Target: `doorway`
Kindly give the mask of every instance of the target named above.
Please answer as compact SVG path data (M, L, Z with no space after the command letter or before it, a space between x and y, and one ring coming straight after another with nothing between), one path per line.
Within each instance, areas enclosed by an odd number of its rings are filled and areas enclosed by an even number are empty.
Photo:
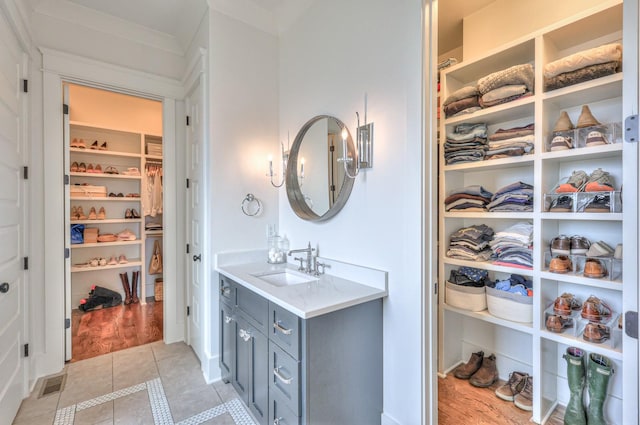
M164 287L162 253L164 225L163 214L163 111L162 102L64 82L65 113L64 120L64 167L67 177L65 188L65 226L68 230L65 243L68 248L66 263L65 307L68 324L66 335L66 360L76 361L163 339L163 313Z

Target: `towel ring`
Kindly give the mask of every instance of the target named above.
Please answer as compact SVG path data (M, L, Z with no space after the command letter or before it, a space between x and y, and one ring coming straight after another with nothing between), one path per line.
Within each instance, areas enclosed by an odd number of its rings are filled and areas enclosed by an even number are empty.
M253 195L254 194L248 193L244 199L241 204L241 208L243 213L248 216L255 216L259 215L262 209L262 204L260 200ZM256 204L255 211L251 214L251 207L254 203Z

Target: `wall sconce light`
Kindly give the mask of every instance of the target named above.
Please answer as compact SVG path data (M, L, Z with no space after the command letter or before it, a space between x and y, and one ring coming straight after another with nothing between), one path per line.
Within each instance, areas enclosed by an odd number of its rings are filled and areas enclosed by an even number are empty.
M275 176L273 165L273 159L272 155L268 155L268 171L267 176L269 176L271 184L275 187L279 188L284 184L285 180L285 175L287 166L288 158L288 151L285 151L284 145L281 141L281 162L282 178L280 183L274 183L274 174Z
M353 158L349 157L348 153L347 144L348 132L345 125L342 130L341 137L342 137L343 157L337 160L343 163L344 169L347 176L353 179L359 174L360 169L365 169L372 168L373 144L373 122L367 124L367 95L365 94L364 124L360 126L360 120L359 113L356 111L357 120L355 149L356 149L355 155L357 159L355 165L356 172L353 175L349 172L347 164L352 162Z

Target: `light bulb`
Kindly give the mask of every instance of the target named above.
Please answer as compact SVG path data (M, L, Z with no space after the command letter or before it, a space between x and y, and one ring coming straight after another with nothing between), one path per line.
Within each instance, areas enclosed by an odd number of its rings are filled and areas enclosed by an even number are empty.
M343 141L346 141L348 136L348 132L345 125L342 130L341 135Z

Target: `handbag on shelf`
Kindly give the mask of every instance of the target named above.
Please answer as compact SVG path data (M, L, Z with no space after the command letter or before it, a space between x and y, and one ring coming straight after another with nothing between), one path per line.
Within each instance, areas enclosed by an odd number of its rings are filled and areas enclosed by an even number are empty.
M160 248L160 244L157 239L154 243L154 247L153 252L149 266L149 274L153 275L154 274L161 274L163 270L162 254Z

